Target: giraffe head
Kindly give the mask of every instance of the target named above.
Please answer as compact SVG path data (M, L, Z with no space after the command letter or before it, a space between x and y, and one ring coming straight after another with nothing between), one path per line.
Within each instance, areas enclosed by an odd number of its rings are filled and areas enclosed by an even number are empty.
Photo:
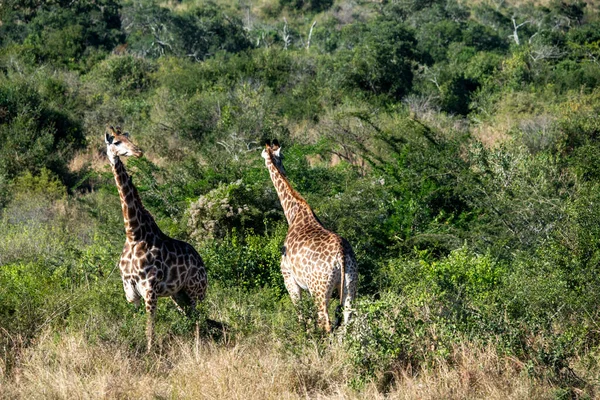
M268 163L269 159L275 167L279 170L279 172L285 176L286 174L285 168L283 167L282 160L283 157L281 153L281 148L276 138L271 146L269 143L265 143L265 148L262 152L261 155Z
M109 126L105 135L105 140L107 147L107 154L110 162L114 165L116 157L123 156L130 156L141 157L143 153L140 148L131 142L128 132L122 133L120 127L113 128L112 126Z

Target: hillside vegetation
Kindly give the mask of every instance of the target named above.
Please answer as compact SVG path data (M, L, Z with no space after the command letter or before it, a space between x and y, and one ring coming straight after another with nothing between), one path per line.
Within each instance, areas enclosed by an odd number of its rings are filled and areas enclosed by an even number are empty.
M594 1L321 0L204 1L94 0L6 0L0 6L0 398L422 398L596 398L600 393L600 16ZM126 302L117 265L125 238L119 198L105 152L104 134L107 124L123 126L146 156L125 162L144 203L166 235L193 243L207 265L210 289L201 314L228 325L223 333L204 327L196 338L194 323L180 315L171 301L160 299L156 322L157 350L145 355L145 312ZM360 279L352 324L329 337L315 328L311 300L303 300L298 321L278 268L287 225L260 152L265 140L279 139L288 176L325 226L349 240L358 259Z

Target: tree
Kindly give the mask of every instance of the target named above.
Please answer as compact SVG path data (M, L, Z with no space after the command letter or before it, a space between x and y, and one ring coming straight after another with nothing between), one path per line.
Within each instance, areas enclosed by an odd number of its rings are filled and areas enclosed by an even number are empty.
M38 172L46 167L64 178L67 173L67 165L74 150L83 147L85 143L81 126L64 113L53 109L46 104L35 88L29 82L0 80L0 110L2 118L0 120L0 177L11 179L25 171Z
M333 0L279 0L282 7L293 9L318 12L326 10L333 5Z
M409 92L412 86L413 74L413 63L418 57L415 51L417 43L413 33L402 25L395 21L379 19L370 24L361 26L349 34L353 35L347 40L343 49L339 51L340 64L338 64L348 84L377 95L385 94L397 99Z
M85 0L74 2L61 0L56 2L41 2L37 4L32 4L31 8L13 8L15 18L25 13L31 20L27 25L25 43L31 45L38 62L52 62L74 68L82 67L81 58L95 51L110 52L123 38L121 31L120 6L116 0Z
M143 56L159 57L168 54L189 58L195 61L202 61L220 51L235 53L252 47L240 19L225 14L213 3L209 3L201 8L196 8L189 12L177 13L157 5L153 2L141 2L124 9L123 18L126 26L127 40L131 50Z

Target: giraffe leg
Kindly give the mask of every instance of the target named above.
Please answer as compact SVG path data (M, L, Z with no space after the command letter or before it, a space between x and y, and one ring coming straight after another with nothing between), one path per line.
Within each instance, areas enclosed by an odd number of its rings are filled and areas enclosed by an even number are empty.
M295 280L287 263L286 256L282 257L280 266L284 281L285 286L291 298L293 304L296 306L301 299L302 294L301 290L302 290Z
M292 302L296 310L298 321L306 327L307 321L304 320L303 315L299 307L299 303L302 298L302 288L298 285L293 276L290 269L287 264L285 256L281 260L281 270L283 277L285 286L290 296Z
M286 278L284 275L284 283L294 305L298 305L298 302L301 300L302 294L300 286L295 282L294 278L290 276Z
M358 277L356 272L357 270L357 266L356 262L353 257L348 256L346 260L347 269L346 269L344 294L343 298L344 314L344 325L346 326L351 316L352 312L351 304L354 300L356 296L357 285Z
M347 282L345 285L343 300L343 324L346 326L350 318L352 312L351 305L355 297L356 293L356 280L352 280L347 275Z
M157 298L156 294L152 291L146 291L145 302L147 317L147 325L146 329L147 341L147 352L150 352L152 345L153 341L154 327L154 319L157 302Z
M304 320L303 315L299 307L299 303L302 297L302 290L300 286L296 282L292 276L284 274L284 283L287 290L290 296L292 302L296 310L298 320L301 323L307 324Z
M318 321L320 326L329 334L332 330L328 312L329 298L325 295L315 296L315 301L317 305L318 309Z
M319 282L321 283L309 289L314 297L318 312L318 322L325 332L330 333L332 332L332 327L329 316L329 306L332 294L337 285L339 288L339 275L329 272L322 271L317 277Z
M182 290L181 291L171 296L179 311L194 322L195 326L194 333L196 346L198 346L200 338L200 331L199 314L196 309L197 302L195 298L191 297L186 291Z

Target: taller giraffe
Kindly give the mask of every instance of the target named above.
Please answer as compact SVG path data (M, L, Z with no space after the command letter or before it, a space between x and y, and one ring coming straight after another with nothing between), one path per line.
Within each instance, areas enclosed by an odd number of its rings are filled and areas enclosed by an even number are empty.
M126 239L119 265L125 293L127 300L139 306L140 298L144 299L147 315L147 351L152 345L154 316L158 297L170 296L181 311L191 316L195 312L196 303L204 299L207 287L207 277L203 261L200 256L190 244L169 237L162 232L151 215L144 207L136 189L119 156L142 156L142 151L130 141L128 133L122 133L119 127L109 127L105 137L108 158L111 165L120 197L125 227Z
M308 290L318 308L319 325L327 332L332 332L328 311L329 302L334 289L338 287L340 294L340 303L344 308L344 325L348 322L351 312L351 303L356 295L357 273L357 265L353 251L349 243L338 235L324 228L308 204L300 194L292 188L287 178L281 160L279 143L274 142L273 146L266 145L262 155L279 198L289 226L282 253L281 268L285 285L294 304L301 299L301 290Z

